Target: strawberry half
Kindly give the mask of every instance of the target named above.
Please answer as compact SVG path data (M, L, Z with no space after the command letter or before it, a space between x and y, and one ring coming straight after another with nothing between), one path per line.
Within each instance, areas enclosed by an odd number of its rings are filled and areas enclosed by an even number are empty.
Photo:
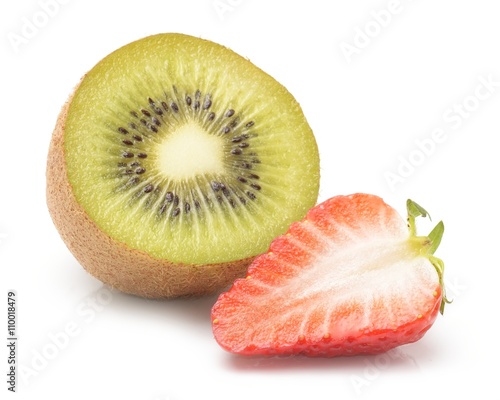
M419 340L435 321L438 311L443 312L446 300L443 283L444 263L433 255L439 244L444 230L443 222L438 223L428 236L416 236L415 218L419 216L427 217L427 212L411 200L407 202L408 217L407 222L379 197L365 194L333 197L311 209L304 220L291 225L287 233L273 241L267 253L257 257L249 268L247 278L237 280L228 292L221 294L212 311L213 333L219 345L230 352L246 355L274 355L303 354L309 356L332 356L381 353L397 346Z

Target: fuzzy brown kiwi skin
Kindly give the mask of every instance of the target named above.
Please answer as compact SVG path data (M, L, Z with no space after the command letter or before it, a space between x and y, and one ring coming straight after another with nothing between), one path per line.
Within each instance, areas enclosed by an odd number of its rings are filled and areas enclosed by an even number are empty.
M70 251L86 271L104 283L122 292L148 298L169 298L185 296L200 296L214 293L228 286L237 278L244 276L249 265L255 257L217 264L199 265L182 264L155 258L144 252L131 248L105 234L89 217L74 195L68 177L64 149L64 133L67 114L73 95L72 94L60 112L52 137L49 149L46 176L46 187L47 205L54 224L63 240Z

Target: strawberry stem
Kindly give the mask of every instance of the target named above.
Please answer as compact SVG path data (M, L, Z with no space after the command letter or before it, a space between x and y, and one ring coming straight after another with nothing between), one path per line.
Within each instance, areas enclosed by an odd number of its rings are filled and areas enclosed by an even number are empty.
M421 241L423 248L422 255L428 258L436 270L439 278L439 282L442 292L440 309L440 313L443 314L445 305L451 303L446 296L444 281L444 262L440 259L434 256L434 254L441 242L444 231L444 225L441 220L426 237L418 237ZM416 218L420 216L431 218L428 212L422 207L413 201L409 199L407 200L408 224L411 239L417 238L416 233Z

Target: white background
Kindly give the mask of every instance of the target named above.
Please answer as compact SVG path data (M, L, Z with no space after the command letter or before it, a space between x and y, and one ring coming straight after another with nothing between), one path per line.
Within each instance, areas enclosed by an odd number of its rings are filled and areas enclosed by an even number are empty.
M7 290L18 292L18 359L25 371L18 374L17 398L97 398L161 400L205 399L242 399L459 398L499 398L498 381L498 246L498 137L500 126L500 8L495 0L305 1L221 0L63 1L4 1L0 15L1 88L0 271L0 344L1 398L7 398L7 354L6 350ZM423 339L385 356L326 359L272 359L235 357L221 350L212 337L209 312L217 296L189 300L149 301L109 291L80 267L57 235L45 206L45 164L50 137L60 108L81 76L106 54L133 40L157 32L182 32L219 42L247 57L287 87L301 104L319 144L322 170L320 201L337 194L364 192L377 194L404 214L406 198L412 198L428 209L435 221L444 220L447 231L437 255L445 261L448 293L454 300ZM420 150L416 141L427 144L427 154ZM434 132L440 143L429 144ZM45 12L43 2L53 3Z

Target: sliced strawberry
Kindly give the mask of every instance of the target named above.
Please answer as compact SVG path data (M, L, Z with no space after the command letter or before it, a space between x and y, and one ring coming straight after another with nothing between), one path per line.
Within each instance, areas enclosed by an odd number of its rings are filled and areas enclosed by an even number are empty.
M415 236L415 217L428 215L425 210L412 201L407 201L408 217L407 222L393 209L376 196L364 194L355 194L350 196L336 196L311 209L303 221L292 224L286 234L274 240L267 253L257 257L249 269L247 278L237 280L229 291L221 295L212 310L213 332L218 343L227 351L247 355L261 354L266 355L304 354L310 356L331 356L380 353L399 345L413 342L421 338L434 322L439 311L447 301L443 291L443 262L432 255L441 241L444 228L441 221L428 237Z

